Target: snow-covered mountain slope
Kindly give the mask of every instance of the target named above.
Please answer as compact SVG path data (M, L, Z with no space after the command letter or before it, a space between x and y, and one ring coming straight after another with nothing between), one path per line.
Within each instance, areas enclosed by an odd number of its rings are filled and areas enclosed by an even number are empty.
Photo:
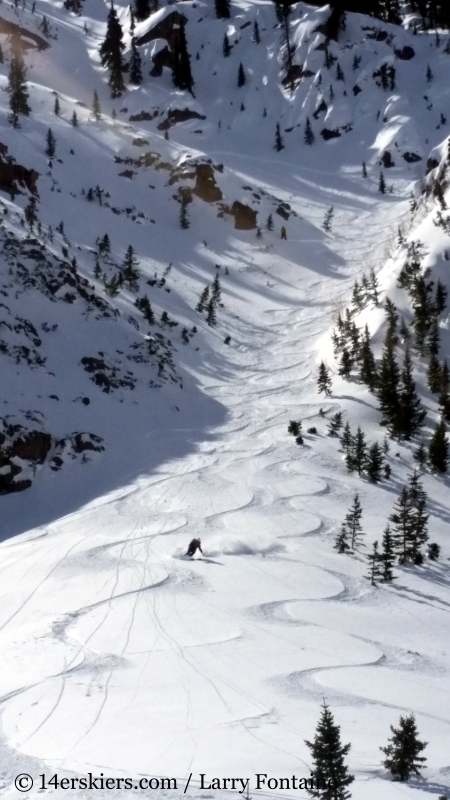
M448 630L448 479L425 472L423 480L429 496L430 538L443 547L440 561L396 568L394 584L370 586L366 553L380 536L399 492L413 469L413 443L390 444L391 478L375 485L346 471L337 440L327 436L328 417L340 410L373 441L385 438L376 399L359 382L340 380L329 337L338 312L349 305L353 280L373 268L379 276L381 301L389 296L410 323L410 303L396 284L410 241L421 239L433 276L447 282L448 235L433 224L438 208L435 198L420 193L445 165L450 61L447 34L418 34L350 13L336 43L322 33L330 11L297 4L292 19L296 89L285 88L280 36L271 2L235 2L231 20L215 20L211 3L185 2L169 6L138 26L144 83L111 102L97 50L105 32L106 4L88 0L77 17L59 3L37 0L35 13L1 4L0 15L34 32L44 13L50 24L49 49L27 51L31 114L17 131L8 124L7 93L1 99L2 184L1 263L2 415L5 430L3 482L32 481L31 487L1 497L1 676L4 796L10 796L15 772L139 776L193 777L188 796L200 797L199 772L212 776L308 776L312 760L303 739L311 740L324 696L352 747L349 758L355 800L419 798L448 792L450 731ZM421 737L428 741L426 782L390 783L379 754L400 714L415 712ZM173 9L184 13L196 95L174 91L169 70L148 76L165 40L150 38L157 24L170 24ZM338 555L332 543L356 491L361 499L367 547L352 555ZM130 243L139 261L139 288L110 296L103 286L119 269ZM39 191L34 231L22 221L30 191L11 179L7 156L29 171L25 179ZM196 309L200 294L218 275L223 293L214 326ZM426 363L415 357L415 380L428 413L423 437L428 439L437 417L436 401L426 389ZM368 325L378 348L385 326L382 310L369 305L356 320ZM325 400L316 392L317 365L323 358L333 372L333 395ZM316 429L299 448L286 431L291 418ZM193 535L201 536L205 555L187 563L182 554ZM150 325L135 303L147 295L157 320ZM10 40L0 32L6 62L0 66L2 87L6 88ZM44 147L49 126L57 141L51 167ZM100 97L103 118L95 122L90 111L94 89ZM98 257L97 239L109 234L111 255ZM186 197L189 229L179 227L180 198ZM446 313L440 320L442 358L448 351ZM308 117L315 139L311 147L303 141ZM129 14L125 3L118 11L128 37ZM237 89L238 64L243 63L247 83ZM323 230L324 215L333 207L332 230ZM258 20L262 42L251 41L254 19ZM233 49L226 59L221 51L225 32ZM277 122L285 149L274 150ZM381 170L389 191L378 192ZM414 216L410 211L411 194L419 201ZM396 246L399 226L407 244ZM53 114L56 92L62 109Z

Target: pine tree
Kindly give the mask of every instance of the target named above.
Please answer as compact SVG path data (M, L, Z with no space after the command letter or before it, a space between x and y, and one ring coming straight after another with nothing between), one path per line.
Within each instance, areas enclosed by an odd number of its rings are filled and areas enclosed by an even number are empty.
M362 176L363 178L367 178L367 170L365 162L363 162L362 165Z
M422 442L417 449L413 454L413 458L419 466L419 469L423 469L426 465L428 460L428 455L425 447Z
M391 431L395 430L395 426L398 409L398 395L399 371L394 352L393 339L388 328L385 340L380 367L378 371L377 388L377 396L379 401L382 414L382 422L388 425Z
M383 173L381 171L380 174L378 190L382 194L386 193L386 185Z
M134 15L137 21L143 21L149 17L151 13L151 9L150 0L135 0L135 4Z
M202 292L196 307L196 311L202 313L209 303L210 295L210 289L207 285Z
M206 320L208 324L208 325L212 326L216 325L217 321L215 307L216 307L214 302L212 298L209 301L207 308L207 315Z
M408 478L409 482L408 491L412 507L412 530L408 547L408 558L415 564L422 563L423 557L421 552L421 548L428 540L428 523L429 515L426 511L426 507L427 495L420 481L419 473L415 470Z
M54 114L58 116L60 112L60 104L58 96L55 97L54 106Z
M238 70L238 78L237 82L238 88L240 88L244 86L246 82L246 77L243 65L240 62Z
M369 448L365 465L365 471L369 480L373 483L377 483L381 480L384 460L381 448L377 441L369 447Z
M327 368L323 361L322 361L319 367L318 383L318 389L319 393L325 393L326 397L331 396L331 392L332 384L328 369Z
M78 127L78 120L77 115L75 110L74 109L71 119L71 123L73 127Z
M138 290L139 286L139 279L140 275L138 269L139 263L135 255L132 245L129 245L123 260L121 272L122 281L127 284L129 291Z
M419 740L414 714L407 717L400 716L399 725L398 729L391 726L391 731L393 735L388 741L388 745L379 749L387 756L383 762L383 766L390 771L394 779L402 782L406 781L413 775L420 776L419 767L423 767L426 758L420 755L428 744Z
M221 288L220 279L217 273L212 283L211 292L211 296L215 305L220 304L221 300Z
M227 34L224 35L223 44L223 53L224 57L229 57L231 52L232 48L229 41L228 36Z
M448 440L446 434L446 428L443 416L437 425L429 446L428 459L431 469L441 474L445 474L447 472L448 460Z
M304 140L305 144L309 145L313 144L315 139L314 135L309 118L307 116L306 120L304 136Z
M370 344L370 336L367 324L365 327L360 350L360 375L361 379L368 387L370 391L374 392L377 382L377 372L375 360Z
M346 788L354 781L354 777L350 774L344 760L351 748L351 744L342 745L340 735L340 728L334 721L333 715L324 701L320 720L319 720L313 742L305 741L306 745L310 749L314 764L311 774L312 781L316 788L307 789L309 795L320 800L346 800L351 797Z
M226 19L230 18L230 0L215 0L215 7L216 17L220 19Z
M136 45L136 41L134 36L131 41L131 56L129 66L129 79L131 84L136 85L140 85L142 82L141 57Z
M429 65L427 65L426 74L426 78L427 82L431 82L433 78L434 77L431 69Z
M348 542L349 535L345 523L343 523L340 530L337 535L335 539L334 548L341 554L349 551L350 549Z
M182 193L181 196L180 209L180 213L179 218L180 226L183 230L187 230L190 226L190 222L187 207L188 203L188 199L185 193Z
M403 487L402 491L394 506L394 510L389 517L389 521L393 524L394 528L393 533L393 540L395 552L399 555L400 563L405 563L409 557L411 540L414 534L414 527L413 508L410 496L406 487Z
M24 213L25 219L30 228L32 232L35 224L38 220L37 213L37 201L35 196L31 196L29 202L25 208Z
M360 476L365 469L367 454L367 446L365 438L365 435L360 427L358 425L357 431L353 439L352 446L350 452L350 457L349 462L353 470L356 470Z
M278 122L276 126L275 144L275 148L277 152L279 152L284 149L284 144L283 139L281 135L280 126Z
M400 378L400 385L398 395L398 406L393 431L396 435L407 440L422 426L426 414L416 393L414 381L412 375L412 363L409 351L409 347L406 347L404 363Z
M255 20L253 28L253 39L254 43L259 44L261 40L260 38L260 34L259 27L257 20Z
M338 411L331 417L328 428L328 435L332 437L337 437L338 433L341 429L343 425L342 412Z
M340 438L340 442L344 452L347 456L350 454L353 443L353 437L351 431L349 421L345 424L343 432Z
M267 229L269 232L273 231L274 226L272 214L270 213L268 217L266 225Z
M97 92L95 89L93 97L93 101L92 112L95 119L97 121L101 119L101 110L100 103Z
M382 542L382 550L380 555L381 573L382 580L385 582L391 582L395 579L393 573L393 567L395 563L395 556L394 545L389 523L384 530Z
M435 305L436 311L438 315L444 311L446 307L447 303L447 289L443 284L440 279L438 279L436 288L435 301Z
M56 146L56 140L50 127L47 132L46 139L46 146L45 153L49 158L53 158L55 156Z
M125 85L123 77L124 66L122 53L125 48L122 27L120 23L114 6L111 0L111 7L108 15L106 36L99 50L101 58L101 63L103 67L108 67L110 72L108 81L113 99L119 97L125 89Z
M371 581L372 586L375 586L377 582L377 579L381 579L383 573L382 572L381 557L378 548L378 541L373 542L373 548L372 553L368 554L367 558L369 562L369 575L365 576Z
M118 275L113 275L109 281L105 280L105 289L109 296L114 297L118 295L120 290L121 281Z
M325 214L323 225L322 227L326 232L330 232L332 227L332 222L334 214L334 208L333 206L329 208Z
M26 79L26 69L23 61L19 44L13 40L13 52L10 63L8 87L10 112L9 119L15 129L19 127L19 116L29 116L31 109L28 102L29 95L28 95Z
M445 360L441 369L441 380L439 396L439 405L441 413L446 422L450 421L450 376L447 361Z
M350 541L350 547L352 551L358 546L364 546L362 539L364 535L361 524L362 510L358 494L356 494L354 498L353 503L348 512L345 518L345 525L349 535Z
M173 83L175 87L183 91L188 91L193 94L194 79L193 78L190 63L190 57L187 46L186 32L185 31L186 24L183 20L180 24L178 40L174 48L173 56L172 77Z
M351 371L353 364L353 360L348 350L344 348L342 352L340 364L338 371L338 374L345 379L347 379L350 377Z
M442 383L442 372L441 365L438 358L436 354L432 353L430 357L427 373L427 383L429 390L436 394L439 393Z

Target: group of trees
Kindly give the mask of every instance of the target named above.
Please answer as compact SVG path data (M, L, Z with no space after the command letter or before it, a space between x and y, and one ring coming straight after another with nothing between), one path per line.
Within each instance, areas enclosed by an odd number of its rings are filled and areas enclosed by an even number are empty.
M336 724L332 713L324 700L320 718L318 722L313 740L305 742L311 753L313 764L310 777L301 788L305 788L309 795L320 800L348 800L351 796L348 787L353 783L354 778L345 762L345 758L351 749L351 743L342 744L340 726ZM427 759L422 754L428 743L420 740L414 715L400 716L398 727L390 726L392 735L386 746L380 748L384 756L383 765L395 780L402 782L408 781L411 776L420 776L420 768L423 768ZM447 800L443 796L438 800Z
M29 96L27 88L26 75L26 70L21 51L20 42L13 38L12 43L12 52L9 69L9 76L7 90L9 94L9 103L10 111L9 120L15 129L21 126L19 120L20 116L29 116L31 109L29 103Z
M126 252L121 266L118 272L114 274L108 279L104 274L103 279L106 292L113 298L118 295L122 287L126 287L130 291L137 291L139 287L140 274L138 269L139 263L132 245L129 245ZM107 233L105 236L97 241L98 250L99 256L108 256L111 251L111 244ZM100 277L100 268L97 260L95 277Z
M370 566L369 578L374 586L378 581L389 582L394 581L393 568L396 563L419 565L423 563L424 554L422 549L429 540L428 530L427 495L420 480L419 472L415 471L408 478L408 484L404 486L395 504L383 534L380 551L378 541L374 542L372 551L368 558ZM361 524L362 510L358 494L357 493L343 523L335 538L334 547L339 553L349 553L364 545L364 532ZM436 542L428 545L428 557L432 560L438 558L440 549Z
M216 312L217 306L222 306L221 299L221 286L218 274L217 273L211 285L206 286L202 292L196 307L196 311L200 313L206 313L206 320L209 325L213 326L217 324L217 316Z

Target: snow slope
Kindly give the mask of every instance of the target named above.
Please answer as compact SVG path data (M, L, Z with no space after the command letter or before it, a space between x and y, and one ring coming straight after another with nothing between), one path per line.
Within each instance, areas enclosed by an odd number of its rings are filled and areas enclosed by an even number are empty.
M354 426L361 423L371 440L384 438L375 401L363 387L335 380L333 396L325 401L316 392L317 364L324 356L335 371L329 336L337 311L348 302L353 279L374 266L384 294L392 295L405 252L395 249L397 227L425 242L431 263L446 278L442 254L449 240L432 225L433 201L423 201L414 220L409 211L410 192L419 196L428 156L449 134L440 117L448 100L450 57L442 52L446 42L385 25L387 41L366 38L373 21L351 14L339 43L330 44L348 80L338 82L323 66L323 36L315 31L328 12L298 4L293 25L297 62L315 73L292 93L282 90L279 39L271 3L235 3L231 22L216 21L205 3L183 3L195 80L195 99L173 91L169 72L149 80L150 48L144 85L112 103L96 56L107 8L98 0L88 0L80 18L69 14L59 3L38 2L58 36L49 50L28 54L32 114L15 133L2 106L2 139L17 162L38 171L39 208L48 260L61 256L63 246L113 316L97 319L81 297L70 303L17 287L16 266L3 262L10 314L59 328L41 337L46 369L33 369L2 354L4 413L23 419L30 408L57 440L79 430L100 436L105 450L67 463L55 473L45 463L28 490L3 497L0 602L3 796L18 796L11 783L17 772L133 776L193 777L188 796L202 796L198 775L250 777L254 795L256 771L275 777L308 776L312 761L303 739L312 737L324 696L352 747L349 758L355 800L418 798L446 793L450 786L449 624L448 479L426 475L432 540L442 544L442 560L417 568L399 567L394 585L370 587L364 551L341 557L331 544L356 490L361 499L368 547L378 537L412 466L412 448L391 446L392 480L374 486L346 472L336 442L326 437L326 421L318 413L343 410ZM129 291L108 299L93 272L95 238L108 233L117 265L131 242L140 260L141 284L159 318L165 309L180 327L146 326ZM103 394L80 366L80 358L106 352L124 372L128 348L156 332L172 343L173 368L157 389L158 361L131 365L136 384ZM263 235L234 229L229 215L218 217L219 205L192 198L189 231L178 228L177 183L193 184L176 170L210 160L225 203L242 202L256 210ZM399 716L412 710L428 747L427 783L392 784L381 766L379 750ZM200 293L219 273L223 294L216 328L194 310ZM27 199L4 196L3 236L25 237L20 221ZM169 109L188 107L205 117L170 127L168 142L157 124ZM386 58L396 65L396 90L385 92L372 76ZM317 428L299 449L285 431L293 417ZM388 148L396 165L384 171L393 193L378 194L379 159ZM136 166L143 147L131 143L140 137L167 167ZM77 101L90 105L94 87L99 90L104 116L97 124ZM43 149L49 124L57 138L57 158L50 169ZM205 555L188 562L182 556L191 537L201 535ZM82 194L98 184L121 215ZM417 365L430 431L437 412ZM273 149L276 121L281 123L286 148L279 154ZM317 138L312 148L302 142L307 115ZM249 79L241 91L236 88L237 67L242 59ZM395 48L415 47L412 61L395 60ZM251 25L257 12L262 44L251 43ZM220 46L227 28L234 48L225 60ZM152 121L129 122L129 116L159 109ZM381 326L377 309L366 312L374 335ZM145 284L170 265L165 286ZM332 232L322 230L324 214L334 206ZM179 331L194 326L198 333L185 345ZM66 239L47 235L63 219ZM291 206L288 222L275 213L282 202ZM62 116L53 116L54 90L61 98ZM340 130L341 137L323 141L322 129ZM328 103L324 118L312 119L323 98ZM275 231L264 229L268 213L274 214ZM402 154L415 152L423 161L407 162ZM280 224L287 226L288 242L279 241ZM425 75L428 62L435 77L428 87ZM351 69L355 53L361 56L360 71ZM256 793L283 798L287 790ZM3 3L2 14L14 20L13 10ZM75 108L80 128L68 122ZM35 24L26 9L21 22ZM369 178L360 177L365 160Z

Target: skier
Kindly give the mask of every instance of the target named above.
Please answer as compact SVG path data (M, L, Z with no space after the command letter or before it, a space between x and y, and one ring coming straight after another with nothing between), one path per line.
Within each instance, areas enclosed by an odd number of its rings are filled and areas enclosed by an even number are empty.
M190 542L186 555L192 557L198 549L203 555L203 552L201 546L201 542L200 538L195 538Z
M283 226L281 229L281 239L283 240L287 240L286 228Z

